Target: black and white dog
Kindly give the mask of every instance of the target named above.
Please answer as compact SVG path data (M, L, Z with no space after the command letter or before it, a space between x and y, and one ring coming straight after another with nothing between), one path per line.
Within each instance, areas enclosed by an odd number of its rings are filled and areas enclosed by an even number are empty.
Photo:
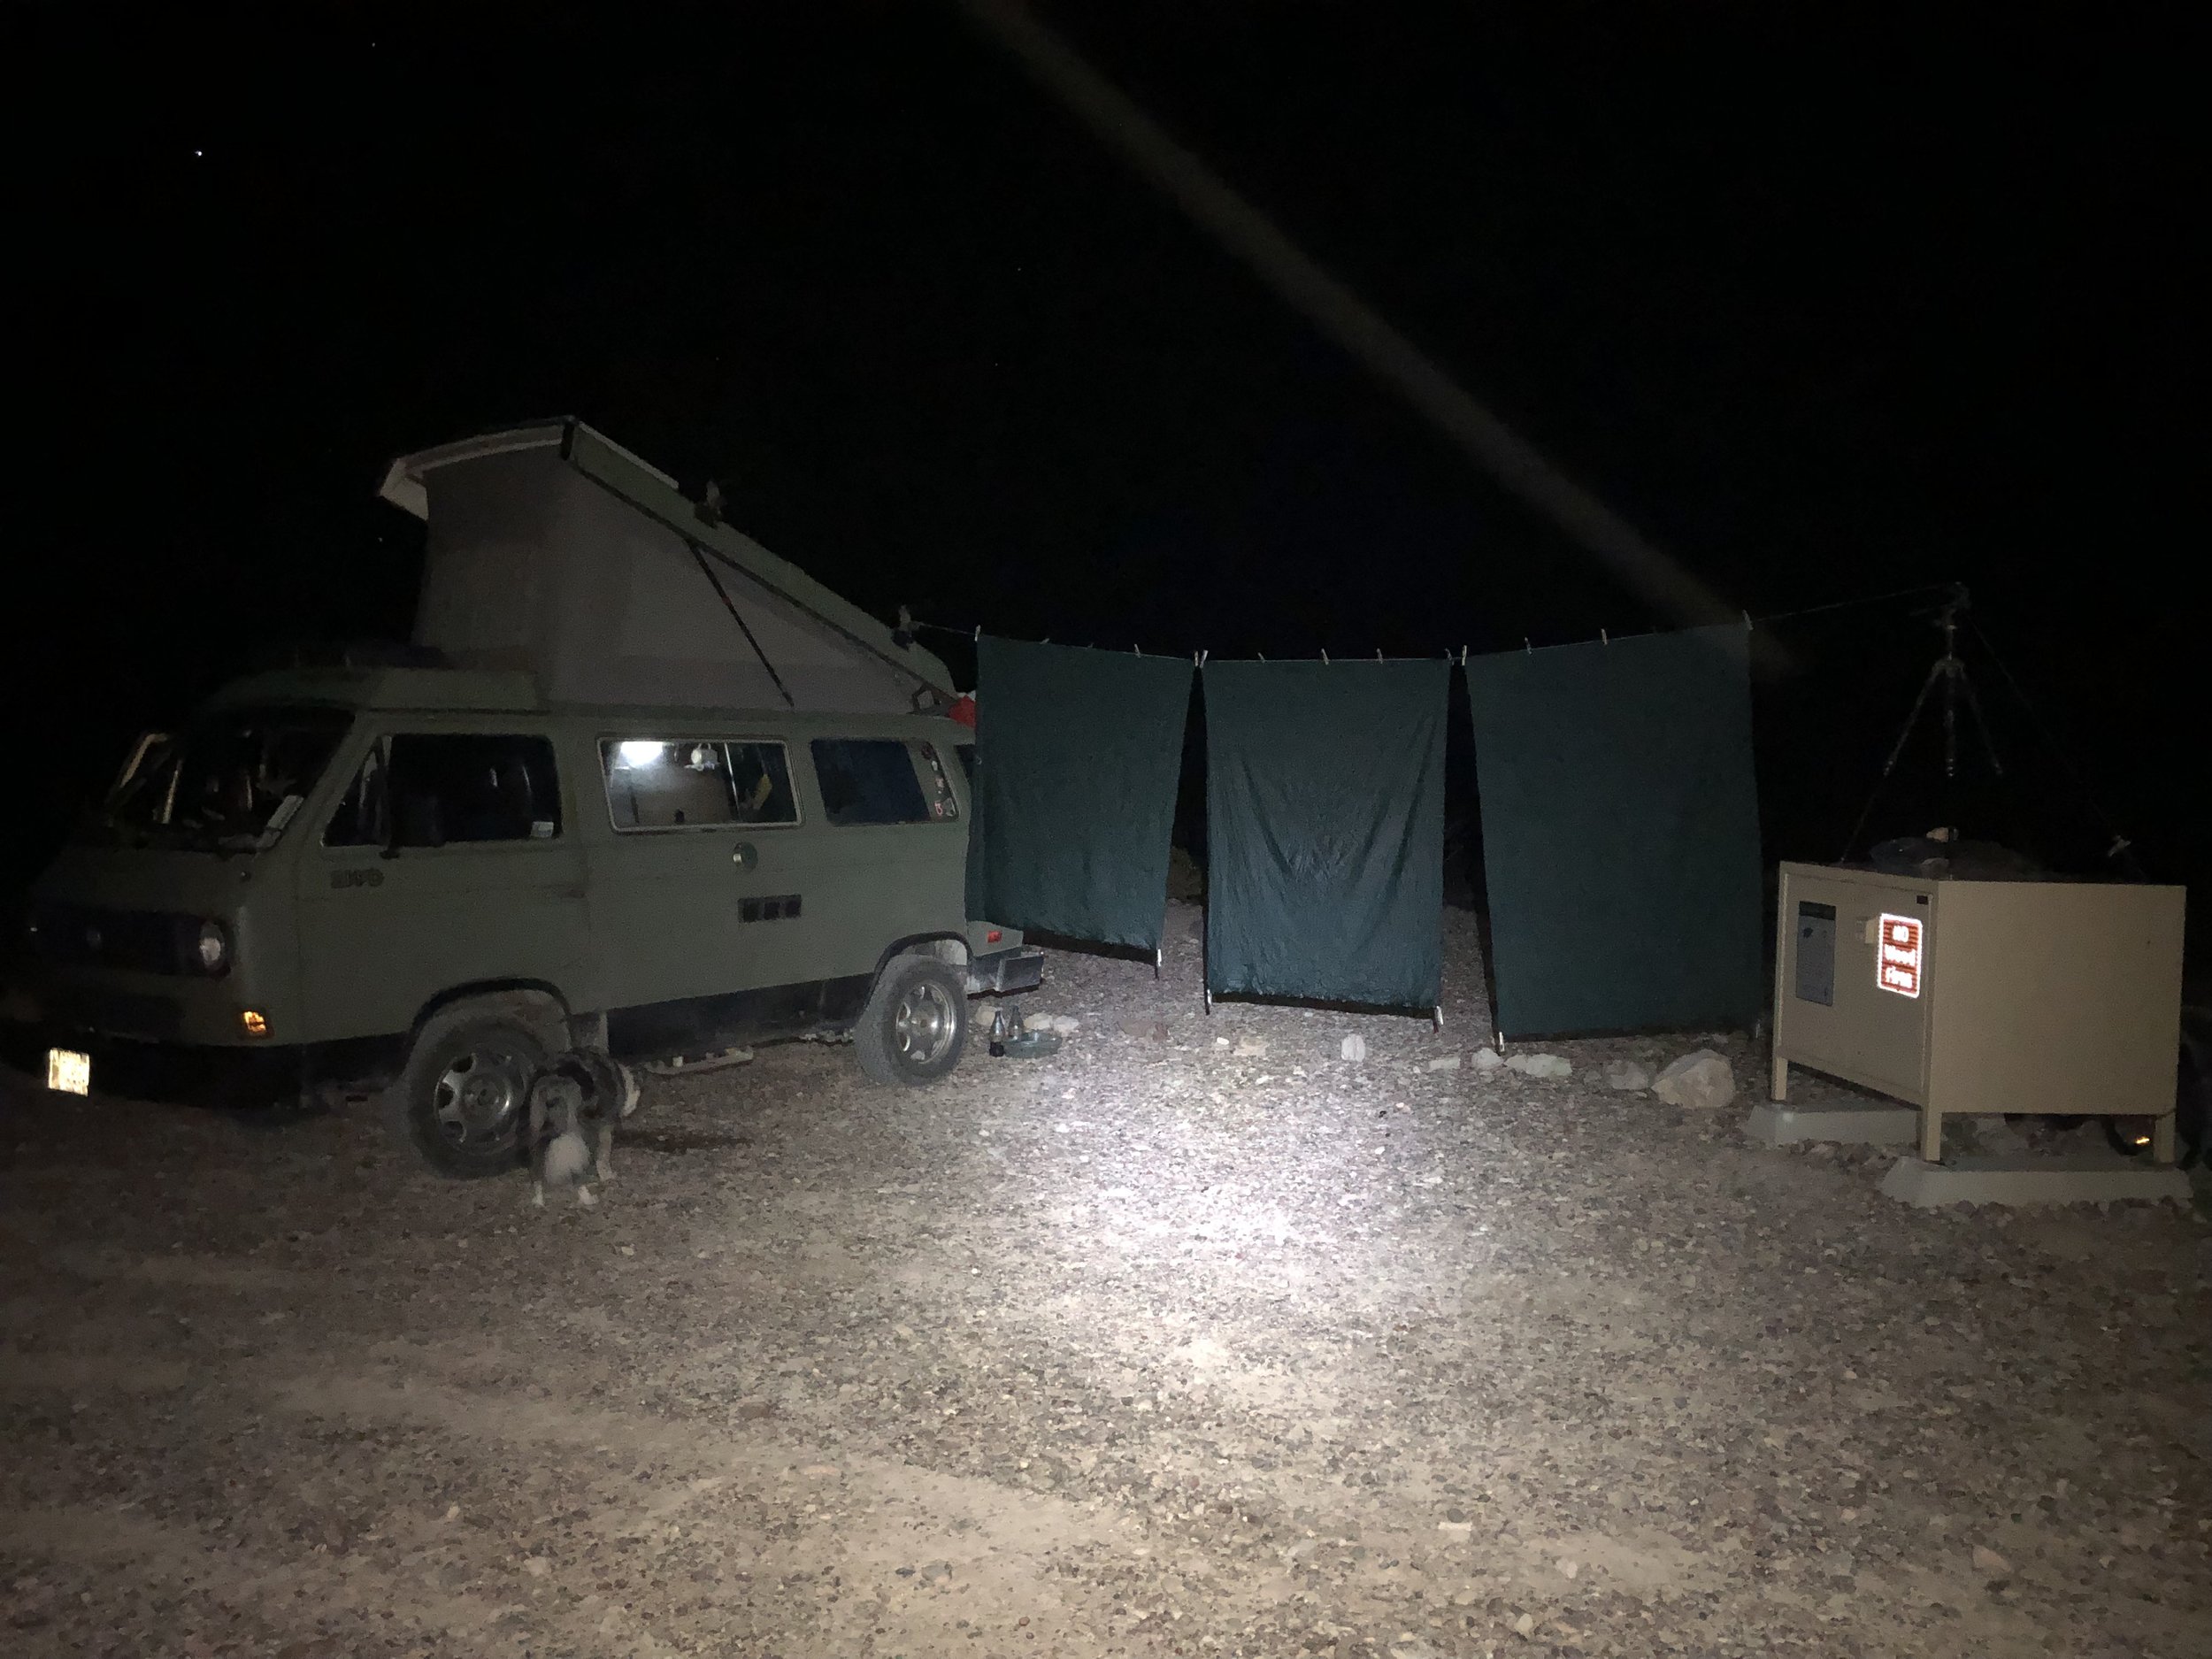
M615 1125L635 1110L639 1087L629 1071L601 1051L578 1048L557 1056L530 1092L528 1144L533 1176L533 1204L543 1208L547 1183L574 1186L579 1204L588 1208L596 1202L588 1182L611 1179L611 1150Z

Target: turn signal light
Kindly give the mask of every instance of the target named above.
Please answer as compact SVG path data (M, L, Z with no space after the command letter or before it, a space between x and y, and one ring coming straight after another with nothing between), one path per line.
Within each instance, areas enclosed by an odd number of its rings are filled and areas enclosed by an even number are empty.
M993 929L987 933L987 943L997 943L1002 940L1002 930Z
M241 1029L245 1036L251 1039L261 1039L269 1036L270 1028L268 1020L262 1011L251 1009L242 1010L239 1016Z

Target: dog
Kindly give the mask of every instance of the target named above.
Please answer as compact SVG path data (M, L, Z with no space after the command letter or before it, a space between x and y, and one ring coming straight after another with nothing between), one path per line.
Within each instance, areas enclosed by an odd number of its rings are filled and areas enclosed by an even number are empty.
M601 1051L579 1048L557 1056L530 1089L528 1143L533 1176L533 1205L543 1209L547 1182L574 1187L580 1207L591 1207L597 1202L588 1183L612 1179L611 1152L615 1125L636 1109L639 1086L628 1070Z

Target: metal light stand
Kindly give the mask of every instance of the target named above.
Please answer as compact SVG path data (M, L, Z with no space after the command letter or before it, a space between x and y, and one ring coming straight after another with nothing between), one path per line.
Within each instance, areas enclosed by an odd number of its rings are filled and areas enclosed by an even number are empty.
M1962 696L1993 774L2001 778L2005 774L1967 666L1955 649L1960 615L1970 607L1970 597L1964 584L1954 584L1950 596L1933 614L1944 641L1943 654L1932 664L1875 783L1845 843L1839 862L1847 862L1877 800L1896 768L1932 696L1939 688L1943 736L1944 773L1947 782L1956 779L1958 764L1958 710Z

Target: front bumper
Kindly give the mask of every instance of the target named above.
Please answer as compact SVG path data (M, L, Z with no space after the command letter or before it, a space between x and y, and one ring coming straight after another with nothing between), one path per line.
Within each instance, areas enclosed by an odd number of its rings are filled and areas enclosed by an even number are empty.
M1019 993L1037 988L1042 981L1044 952L1033 948L1017 948L975 956L969 964L966 987L969 995Z
M90 1056L94 1096L249 1109L296 1101L309 1075L307 1052L299 1045L282 1044L252 1048L201 1046L118 1036L54 1022L0 1019L0 1062L25 1074L35 1085L44 1086L50 1048L73 1049ZM47 1098L61 1102L73 1097L56 1094Z

